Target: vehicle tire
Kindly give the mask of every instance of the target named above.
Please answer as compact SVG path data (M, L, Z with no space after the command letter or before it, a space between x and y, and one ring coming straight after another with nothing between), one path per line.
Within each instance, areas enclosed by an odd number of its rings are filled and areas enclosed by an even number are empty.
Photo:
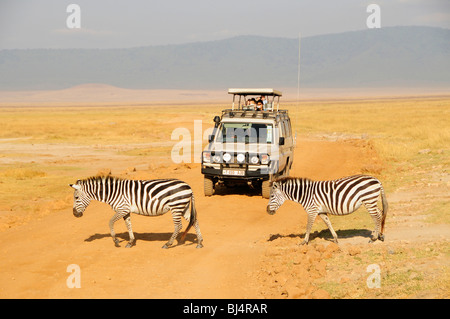
M205 177L204 180L204 192L205 196L212 196L214 192L214 183L212 179Z
M286 165L285 169L282 175L282 177L288 177L289 175L290 170L289 169L287 165Z
M271 184L269 180L262 182L262 197L267 199L271 197L270 196Z
M286 162L286 163L282 177L288 177L290 172L290 169L292 165L292 163L289 163L289 157Z

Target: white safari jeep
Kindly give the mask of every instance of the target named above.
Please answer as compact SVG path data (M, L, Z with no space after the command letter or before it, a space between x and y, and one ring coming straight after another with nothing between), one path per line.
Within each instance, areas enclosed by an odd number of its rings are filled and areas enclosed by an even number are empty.
M209 143L202 154L202 166L201 170L204 175L204 191L206 196L214 195L214 189L218 183L228 186L232 186L238 183L246 183L253 187L261 188L263 198L269 198L270 192L270 182L281 176L288 176L293 160L294 141L288 111L279 109L279 102L282 92L272 89L229 89L228 93L233 95L232 108L223 110L221 115L214 118L215 125L213 132L209 137Z

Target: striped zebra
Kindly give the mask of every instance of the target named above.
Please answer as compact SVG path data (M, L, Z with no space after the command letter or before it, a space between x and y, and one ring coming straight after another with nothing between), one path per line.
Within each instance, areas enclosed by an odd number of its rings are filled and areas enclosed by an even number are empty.
M294 178L288 177L282 178L274 182L272 186L270 198L267 208L267 212L272 215L287 199L300 203L302 205L308 216L306 235L302 244L307 244L312 226L318 214L332 233L335 243L337 243L337 235L333 228L327 214L336 215L345 215L355 212L363 203L368 211L375 223L375 230L371 237L370 243L378 239L384 242L384 226L387 213L388 205L384 191L380 181L373 177L364 175L356 175L336 180L326 181L315 181L304 178ZM377 202L380 195L382 200L382 211L377 207Z
M175 229L169 240L162 248L167 248L172 245L173 241L178 235L182 227L181 216L189 221L188 225L181 238L182 241L191 227L194 226L197 236L197 248L203 247L202 242L203 241L199 226L194 200L194 196L191 188L188 184L182 181L174 179L142 180L130 180L122 179L110 176L99 176L88 178L84 180L79 180L74 184L69 184L74 190L74 200L73 213L75 217L81 217L92 199L109 204L115 212L114 216L109 220L109 225L112 238L116 247L119 247L119 240L116 238L114 230L114 223L121 218L124 219L129 235L129 241L126 247L131 247L135 245L135 238L132 230L130 213L134 213L146 216L158 216L171 211Z

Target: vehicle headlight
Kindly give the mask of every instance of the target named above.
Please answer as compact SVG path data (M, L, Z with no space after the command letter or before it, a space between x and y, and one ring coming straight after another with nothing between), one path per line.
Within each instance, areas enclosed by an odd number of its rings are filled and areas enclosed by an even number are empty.
M267 154L262 154L261 157L261 164L265 164L264 165L269 163L270 159L269 155Z
M225 153L223 156L223 160L228 163L229 162L231 161L231 155L229 153Z
M203 152L202 159L203 157L203 162L206 163L210 163L211 161L211 153L209 152Z
M256 155L252 156L250 159L250 163L255 165L258 164L259 160L258 156Z
M245 155L243 153L239 153L236 158L238 163L243 163L245 160Z
M221 159L220 155L218 154L217 154L213 156L213 162L216 163L220 163Z

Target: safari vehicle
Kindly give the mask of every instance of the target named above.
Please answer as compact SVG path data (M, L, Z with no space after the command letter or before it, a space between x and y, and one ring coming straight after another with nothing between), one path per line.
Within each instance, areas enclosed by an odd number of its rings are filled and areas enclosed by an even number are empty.
M293 155L294 143L288 110L279 110L279 102L282 92L272 89L229 89L228 93L234 95L231 109L223 109L221 116L215 116L213 133L209 137L209 143L202 153L201 166L201 171L204 176L204 192L207 197L214 194L217 185L233 186L239 183L246 183L251 187L261 189L263 198L269 198L270 192L270 182L281 176L288 176L293 162ZM253 96L258 100L261 96L265 96L266 102L259 111L257 106L248 102Z

